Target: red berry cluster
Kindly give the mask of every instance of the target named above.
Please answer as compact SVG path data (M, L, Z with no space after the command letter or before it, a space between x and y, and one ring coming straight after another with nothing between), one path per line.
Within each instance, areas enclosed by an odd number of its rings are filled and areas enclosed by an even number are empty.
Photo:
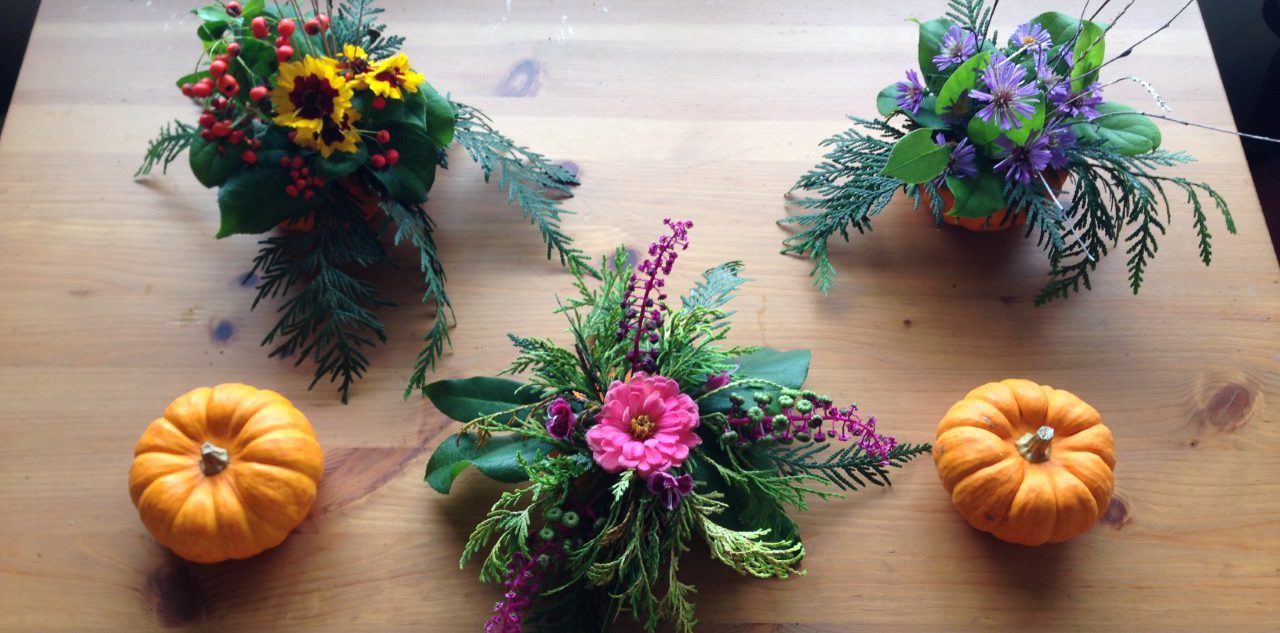
M280 159L280 167L290 170L291 183L285 187L286 194L295 198L300 196L306 199L312 199L316 194L316 190L326 184L324 179L318 176L312 175L310 168L306 166L304 159L300 156L289 157L285 156Z
M291 43L291 39L297 28L295 20L288 18L282 18L276 24L277 36L274 41L278 60L283 63L291 59L295 53ZM303 29L306 34L314 36L328 30L330 25L330 19L327 15L321 14L304 21ZM270 37L270 29L266 18L260 16L253 19L250 24L253 35L259 39L266 39Z
M372 154L369 159L370 164L376 169L382 169L396 164L400 157L399 152L391 147L380 153ZM375 140L380 144L385 145L392 139L389 130L378 130L374 136Z

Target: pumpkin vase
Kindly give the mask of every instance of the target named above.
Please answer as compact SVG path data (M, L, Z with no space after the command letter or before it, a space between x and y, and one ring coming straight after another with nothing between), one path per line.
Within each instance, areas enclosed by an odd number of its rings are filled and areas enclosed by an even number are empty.
M1006 216L1009 212L1007 208L1002 208L989 216L981 217L959 217L948 214L954 205L954 197L949 189L944 185L939 190L943 210L942 219L944 223L974 232L987 232L1002 231L1015 227L1024 226L1026 222L1026 214L1019 213L1011 222L1006 221ZM1067 171L1050 169L1043 172L1043 176L1049 185L1056 191L1060 191L1067 178ZM925 207L929 204L928 194L922 191Z

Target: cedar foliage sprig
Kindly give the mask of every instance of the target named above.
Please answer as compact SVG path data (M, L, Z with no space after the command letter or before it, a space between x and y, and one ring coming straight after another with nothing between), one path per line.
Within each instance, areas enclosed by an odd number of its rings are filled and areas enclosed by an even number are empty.
M405 40L401 35L385 35L386 24L379 23L376 18L386 10L382 8L374 6L376 0L345 0L338 8L336 14L338 18L333 24L334 37L338 42L349 43L360 46L374 59L382 59L398 52Z
M151 173L155 165L160 164L162 168L162 173L167 173L168 166L178 157L191 146L195 138L196 127L175 119L161 128L157 135L149 143L142 163L132 176L136 178L147 175Z

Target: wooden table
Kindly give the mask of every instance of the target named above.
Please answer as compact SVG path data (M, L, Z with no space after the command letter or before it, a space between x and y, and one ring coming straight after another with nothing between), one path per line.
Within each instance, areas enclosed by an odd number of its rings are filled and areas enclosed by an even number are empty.
M651 240L665 215L692 218L694 246L679 265L678 288L715 263L741 257L754 281L740 296L734 342L815 350L812 385L858 401L904 441L931 441L938 417L971 386L1016 375L1073 390L1096 406L1115 433L1119 457L1117 496L1100 526L1069 544L1029 549L1001 543L964 525L925 459L898 473L893 487L822 505L799 519L809 552L806 577L774 582L747 580L713 564L691 564L704 631L995 630L1276 630L1280 618L1280 276L1239 145L1231 136L1163 124L1166 147L1190 151L1202 161L1181 172L1213 183L1229 200L1241 230L1232 238L1213 220L1217 241L1213 267L1198 264L1188 210L1180 203L1142 294L1130 296L1121 255L1104 261L1092 292L1042 309L1030 303L1048 268L1035 244L1014 235L982 236L934 230L927 215L899 202L877 221L874 235L833 247L840 278L830 297L809 287L807 262L778 256L783 191L820 156L818 141L843 128L845 113L872 115L875 92L914 64L916 35L908 17L941 14L942 0L877 3L669 2L404 2L388 2L392 30L410 37L406 52L436 86L487 110L512 137L581 167L583 180L567 226L590 253ZM431 308L418 305L414 275L389 276L402 307L386 315L392 343L373 354L374 368L344 407L329 387L306 391L311 369L269 359L257 344L273 320L271 307L249 312L252 290L239 283L257 246L249 236L216 241L216 200L180 164L166 177L131 180L148 138L166 119L195 116L171 84L196 57L195 18L176 3L43 2L0 149L0 631L137 631L176 627L222 631L478 631L500 590L455 565L463 539L498 489L471 472L445 498L421 482L428 452L453 426L423 400L399 398ZM149 538L128 499L125 480L136 438L171 398L192 387L234 380L281 390L311 417L327 450L328 469L314 513L283 546L248 561L201 567L178 560ZM544 257L538 237L460 155L437 183L430 204L460 321L440 378L495 373L512 357L505 332L554 336L563 326L549 311L571 277ZM1154 83L1182 117L1229 128L1232 123L1198 13L1193 10L1109 73L1139 74ZM1111 34L1112 42L1134 42L1175 10L1173 2L1141 2ZM996 21L1003 33L1050 4L1003 3ZM1138 86L1122 86L1108 96L1134 103L1146 98Z

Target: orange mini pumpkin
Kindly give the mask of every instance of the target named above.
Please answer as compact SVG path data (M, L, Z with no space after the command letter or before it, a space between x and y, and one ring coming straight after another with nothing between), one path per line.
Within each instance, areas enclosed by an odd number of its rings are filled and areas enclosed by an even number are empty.
M241 384L197 388L172 401L161 418L151 422L138 443L129 476L130 494L146 528L161 543L185 559L205 563L247 558L280 544L306 516L316 496L317 483L323 474L323 454L312 427L302 413L280 394Z
M1113 489L1115 459L1112 435L1094 408L1069 392L1019 379L1010 379L977 387L948 411L938 426L933 456L940 478L957 509L972 526L1008 542L1031 545L1065 541L1087 531L1107 509Z

